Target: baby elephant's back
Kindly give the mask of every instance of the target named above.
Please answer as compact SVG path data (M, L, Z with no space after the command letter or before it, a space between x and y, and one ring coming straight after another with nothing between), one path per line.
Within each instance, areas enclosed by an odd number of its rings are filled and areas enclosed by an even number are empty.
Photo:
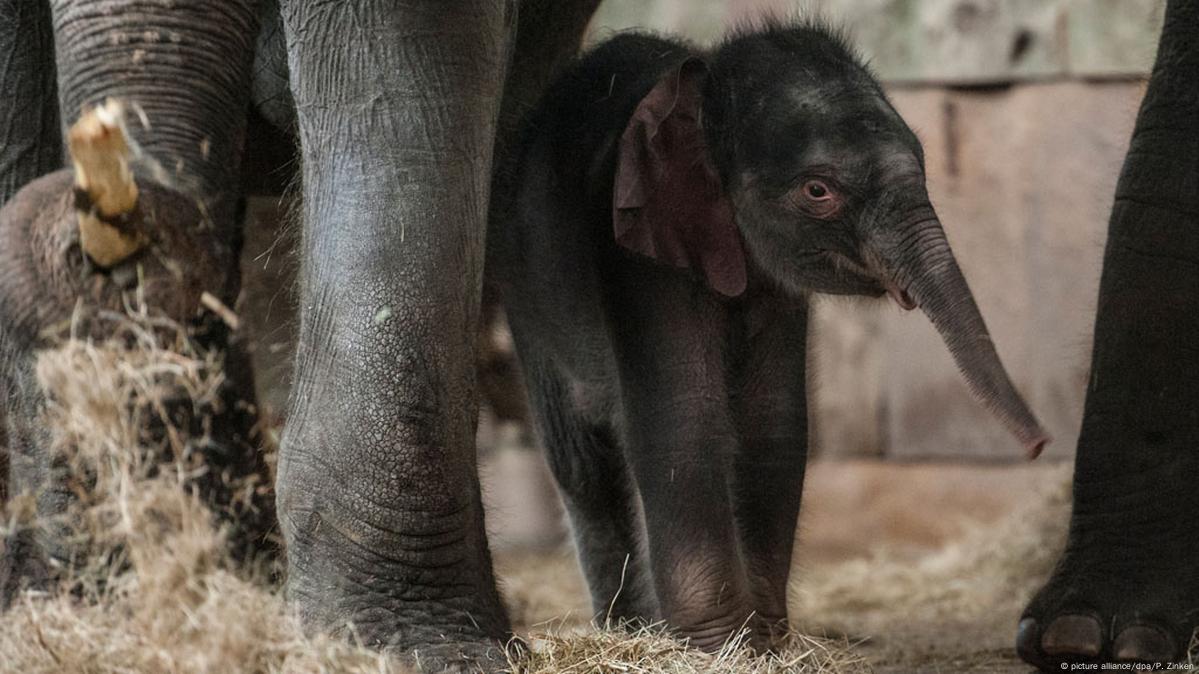
M522 358L550 360L584 380L610 376L610 352L600 266L616 254L611 211L616 144L639 101L663 74L686 58L691 50L677 43L642 34L624 34L607 41L572 64L552 86L523 125L519 143L519 160L507 181L509 193L496 195L512 204L499 214L492 212L488 274L500 287Z
M624 33L607 41L576 60L558 77L523 123L518 141L519 159L509 179L513 195L498 195L500 199L518 197L526 215L530 209L542 212L560 208L572 215L583 215L595 229L571 232L577 235L611 232L611 205L617 143L637 105L663 75L693 53L686 45L642 33ZM538 219L515 218L519 220L505 225L526 231L536 227ZM600 239L597 244L610 243Z

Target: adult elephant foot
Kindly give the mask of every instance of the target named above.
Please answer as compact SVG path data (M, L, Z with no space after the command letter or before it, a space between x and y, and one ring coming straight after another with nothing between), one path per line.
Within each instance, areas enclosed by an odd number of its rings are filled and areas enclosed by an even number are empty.
M405 653L425 671L497 671L506 667L501 646L511 633L508 618L497 592L484 531L472 448L464 444L473 424L466 421L448 428L439 425L435 402L447 391L421 387L414 373L429 355L413 353L385 367L364 363L355 374L345 373L345 384L320 393L310 381L299 381L292 401L303 398L305 411L290 414L281 452L277 482L278 510L287 550L287 597L307 627L347 637L371 647ZM395 393L373 404L356 392L371 385L363 379L392 384ZM355 440L340 442L339 419L362 430ZM458 375L467 378L471 360L462 359ZM354 460L330 460L338 455L351 455Z
M1064 664L1111 661L1161 663L1186 661L1186 652L1199 625L1199 566L1195 562L1199 520L1193 482L1199 468L1192 451L1188 461L1172 461L1156 466L1131 466L1123 478L1077 483L1068 546L1050 580L1037 594L1026 609L1017 629L1017 650L1024 660L1047 671L1060 671Z
M407 654L426 671L493 671L504 662L500 646L511 631L497 592L486 542L482 539L481 516L469 486L455 491L442 486L438 494L421 494L418 485L433 487L454 476L404 466L418 456L448 452L440 447L395 448L391 456L378 456L383 466L352 466L360 470L380 471L377 476L351 476L300 449L292 434L297 423L291 418L279 468L278 493L281 528L287 537L288 597L303 622L310 627L348 637L367 646ZM378 484L380 488L395 488L421 504L373 502L371 494L358 495L349 489L331 490L329 484Z
M1184 661L1199 619L1199 505L1194 482L1199 473L1199 358L1193 345L1199 326L1199 192L1199 79L1191 75L1199 69L1199 3L1169 0L1155 66L1140 111L1117 188L1103 264L1090 377L1074 475L1074 504L1067 548L1048 584L1034 597L1018 627L1017 648L1024 660L1048 670L1061 671L1062 663L1091 661L1170 662Z

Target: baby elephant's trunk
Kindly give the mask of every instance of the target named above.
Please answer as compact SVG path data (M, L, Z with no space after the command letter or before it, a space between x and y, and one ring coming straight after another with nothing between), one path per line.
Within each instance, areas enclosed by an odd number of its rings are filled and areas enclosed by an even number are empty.
M1029 458L1035 458L1050 439L1013 385L1001 363L983 319L954 257L939 221L929 205L917 210L923 217L915 217L909 212L905 227L886 243L876 249L883 265L890 274L893 294L902 304L907 301L919 306L930 319L942 337L973 394L1005 424L1023 444Z

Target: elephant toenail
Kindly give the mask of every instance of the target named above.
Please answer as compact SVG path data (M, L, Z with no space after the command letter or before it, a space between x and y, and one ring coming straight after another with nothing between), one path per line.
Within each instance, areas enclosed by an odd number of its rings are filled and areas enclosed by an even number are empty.
M1167 634L1158 628L1146 625L1132 625L1122 630L1115 639L1113 646L1113 654L1116 660L1123 661L1148 662L1167 662L1173 660L1176 654L1172 640Z
M1077 615L1063 615L1054 619L1045 630L1041 637L1041 648L1044 653L1051 656L1074 656L1088 658L1094 658L1100 654L1103 643L1103 631L1100 622L1091 616Z
M1019 656L1027 662L1034 663L1039 659L1040 655L1038 651L1039 635L1038 624L1035 618L1028 617L1023 619L1018 623L1016 639L1016 649Z

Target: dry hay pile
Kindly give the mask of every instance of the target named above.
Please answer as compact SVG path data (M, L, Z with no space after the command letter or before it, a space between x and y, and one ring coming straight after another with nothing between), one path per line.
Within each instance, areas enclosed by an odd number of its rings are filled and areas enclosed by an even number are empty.
M31 525L51 527L70 541L74 564L60 571L60 585L50 593L26 592L0 620L0 671L30 674L68 672L406 672L398 661L332 638L306 635L286 611L282 598L261 567L236 565L227 554L228 527L200 500L193 478L205 469L188 450L187 430L171 426L164 402L184 395L198 407L215 405L222 377L220 355L198 347L181 327L153 317L143 309L128 316L108 315L115 337L102 343L71 339L37 357L36 374L47 396L44 424L55 452L71 466L73 501L61 521L30 523L29 498L16 498L7 506L4 535ZM782 654L755 658L735 642L715 656L693 652L654 629L631 635L615 630L542 629L529 636L533 651L510 662L513 672L745 672L757 673L866 671L867 666L842 643L797 636ZM546 611L548 599L513 597L517 607L539 602Z
M974 527L956 541L930 555L917 559L880 548L870 558L811 568L792 589L791 603L805 626L861 640L872 663L886 671L1028 671L1016 658L1013 645L1015 626L1026 603L1048 577L1064 545L1070 505L1069 465L1054 468L1062 473L1042 494L994 524Z
M1053 486L995 524L976 528L936 553L913 560L910 553L879 549L872 557L795 569L790 602L792 614L805 633L825 636L810 647L839 646L829 653L828 671L939 672L1026 672L1029 668L1018 661L1012 645L1015 623L1028 598L1045 581L1060 551L1069 515L1069 466L1055 468L1061 476L1045 480ZM559 553L552 555L500 555L496 565L515 621L535 632L548 624L561 633L583 630L590 617L586 590L572 555ZM578 637L558 637L536 644L541 650L531 661L542 669L521 670L539 673L601 671L584 665L602 652L614 662L632 661L643 648L659 648L664 655L678 644L668 640L631 644L617 636L602 633ZM717 671L759 671L746 661ZM687 669L645 669L632 666L607 671L695 671ZM802 638L787 653L804 652ZM555 663L554 656L573 664Z
M633 634L612 630L601 630L570 634L540 634L530 637L533 652L521 660L513 662L513 674L588 674L598 672L617 672L635 674L687 674L735 672L741 674L814 674L871 671L865 659L851 650L845 642L794 634L788 645L778 653L756 656L742 645L744 634L730 640L719 653L711 655L688 649L683 643L664 635L657 629L644 629Z
M793 584L790 603L806 629L840 635L854 641L876 669L886 672L1026 672L1029 668L1017 659L1014 648L1015 626L1029 600L1048 578L1065 544L1070 512L1070 465L1061 465L1058 479L1050 480L1040 494L993 525L972 527L964 536L935 553L914 561L909 556L878 548L871 558L815 567ZM1199 667L1199 629L1194 631L1184 662Z
M1061 480L1036 499L992 525L975 526L963 536L937 552L914 561L907 555L895 554L879 548L872 557L817 568L793 590L793 600L801 609L801 614L832 624L838 615L853 614L856 621L873 614L882 621L899 614L914 622L947 619L967 620L1022 604L1046 580L1064 545L1070 505L1068 466L1061 466Z
M48 594L26 592L0 620L0 672L322 672L383 672L400 670L376 654L329 639L306 637L285 612L280 597L263 582L263 569L236 565L228 557L226 541L229 531L198 496L193 481L203 469L180 428L163 428L169 402L185 395L197 407L213 406L223 378L220 355L201 350L180 327L141 311L129 317L109 315L115 337L102 344L72 339L38 356L35 373L47 396L44 424L50 431L52 448L71 465L73 500L61 522L39 522L66 536L77 561L73 568L62 570L58 590ZM27 525L29 506L18 499L9 504L6 530Z

